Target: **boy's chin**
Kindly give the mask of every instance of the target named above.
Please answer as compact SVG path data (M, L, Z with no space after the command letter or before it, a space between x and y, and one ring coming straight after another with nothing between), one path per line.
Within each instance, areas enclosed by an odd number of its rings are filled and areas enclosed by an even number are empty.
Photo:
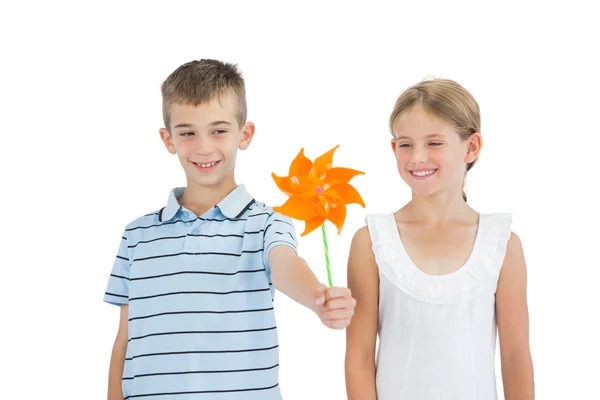
M187 181L189 186L191 184L199 188L210 188L212 189L224 186L227 186L231 183L233 183L233 179L229 176L222 176L222 174L207 174L207 176L198 176L198 172L194 171L192 173L187 175Z
M221 186L225 183L225 179L189 179L188 177L188 181L197 187L202 188L213 188Z

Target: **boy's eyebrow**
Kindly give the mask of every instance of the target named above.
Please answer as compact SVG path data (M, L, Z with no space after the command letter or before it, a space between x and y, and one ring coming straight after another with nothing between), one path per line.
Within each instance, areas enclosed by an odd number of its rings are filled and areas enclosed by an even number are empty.
M227 125L231 125L231 123L227 121L222 120L220 121L215 121L209 124L209 126L215 126L224 124Z
M180 123L182 124L178 124L173 127L175 128L193 128L193 125L188 123Z
M210 123L209 126L216 126L225 124L226 125L231 125L231 123L227 121L222 120L220 121L215 121ZM193 124L187 123L181 123L176 125L175 124L174 128L193 128L194 126Z

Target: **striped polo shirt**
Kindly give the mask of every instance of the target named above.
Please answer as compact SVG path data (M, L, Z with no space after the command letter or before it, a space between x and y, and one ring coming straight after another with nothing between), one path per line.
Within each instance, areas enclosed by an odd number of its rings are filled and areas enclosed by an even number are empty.
M269 251L278 244L296 249L297 243L295 230L290 219L275 212L263 203L255 201L241 184L217 205L199 217L177 203L186 188L173 188L165 208L135 220L126 226L104 297L109 304L129 304L128 342L122 385L125 399L143 398L150 399L281 400L278 380L279 355L276 324L273 307L274 289L270 278Z

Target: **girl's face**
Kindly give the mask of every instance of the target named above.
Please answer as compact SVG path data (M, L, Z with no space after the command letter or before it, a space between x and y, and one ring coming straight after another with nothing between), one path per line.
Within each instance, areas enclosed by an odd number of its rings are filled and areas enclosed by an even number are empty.
M425 197L441 191L455 191L461 193L466 170L466 164L474 161L479 154L481 146L481 136L478 132L473 134L466 140L462 140L459 135L451 125L427 112L420 106L416 106L410 110L404 113L396 120L393 133L392 145L397 161L397 167L402 178L410 187L414 195Z

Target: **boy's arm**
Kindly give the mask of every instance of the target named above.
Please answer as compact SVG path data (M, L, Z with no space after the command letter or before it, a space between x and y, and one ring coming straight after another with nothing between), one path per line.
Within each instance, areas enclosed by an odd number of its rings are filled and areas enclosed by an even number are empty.
M316 312L318 307L316 295L317 291L322 285L307 264L304 259L296 255L295 251L291 248L286 246L276 246L270 252L269 257L271 268L271 277L274 287L295 301Z
M129 253L127 231L126 229L122 235L104 296L104 301L111 304L120 306L120 320L117 335L113 346L109 370L108 397L109 400L123 400L122 381L128 341L128 312L129 290L130 255Z
M375 375L376 371L375 358L378 318L378 309L379 283L378 268L371 247L371 240L367 227L363 227L357 231L352 241L348 263L348 285L357 300L357 305L353 319L353 323L346 329L346 352L345 365L346 387L348 400L376 400L376 394Z
M118 331L113 347L112 352L109 372L108 393L108 400L123 400L122 381L123 373L128 341L128 305L126 304L121 305L120 320Z
M295 253L293 249L287 246L276 246L270 252L269 257L271 269L271 277L274 287L288 296L295 301L314 311L325 325L333 329L342 329L348 326L354 312L355 301L352 297L349 289L338 287L329 288L320 283L305 261Z
M534 400L534 383L533 368L529 342L529 321L527 299L527 275L522 246L519 237L513 232L511 238L508 243L505 258L500 273L496 295L496 310L499 336L504 393L505 400Z

